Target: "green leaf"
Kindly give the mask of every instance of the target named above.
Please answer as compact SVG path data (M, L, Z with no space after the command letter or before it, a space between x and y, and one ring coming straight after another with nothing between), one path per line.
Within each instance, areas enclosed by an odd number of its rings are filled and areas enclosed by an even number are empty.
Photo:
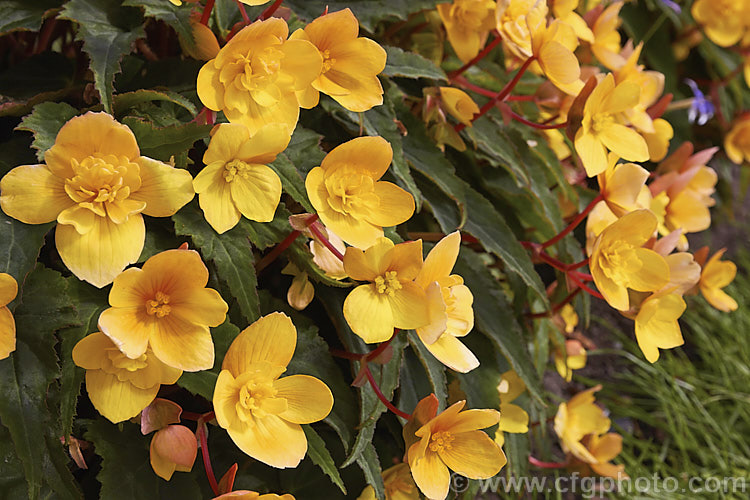
M176 234L191 237L194 245L199 248L204 259L213 261L218 272L218 277L227 284L232 295L237 301L241 312L248 324L259 318L260 313L253 254L244 224L239 224L220 236L205 220L203 214L195 200L172 217L175 223Z
M376 24L381 21L405 20L410 14L420 10L433 9L438 3L444 3L444 0L350 0L344 5L352 10L362 27L373 33ZM331 5L331 11L340 9L334 7L330 0L288 0L284 3L300 17L309 21L321 16L327 7Z
M63 498L75 498L79 496L75 482L66 465L67 461L59 439L61 430L58 419L54 418L50 411L49 389L60 374L55 348L56 340L54 333L62 328L73 325L77 319L76 314L67 292L67 282L56 272L39 266L29 275L24 284L20 304L15 308L14 315L17 328L17 341L16 350L10 357L0 361L0 419L9 430L18 456L23 464L29 499L37 498L45 481Z
M447 381L445 371L445 366L432 355L425 346L414 331L408 331L408 340L413 350L423 367L432 391L437 397L440 404L440 408L444 408L445 403L448 399L447 386Z
M151 17L164 22L173 28L180 37L192 47L195 43L190 22L191 6L185 5L178 7L170 3L163 0L125 0L122 4L123 6L138 7L142 7L145 17Z
M57 52L44 52L25 59L3 71L0 75L0 116L22 116L30 112L33 106L42 102L58 100L75 91L74 84L75 65L74 61Z
M463 277L466 284L474 294L474 311L476 328L486 335L494 345L508 360L512 367L525 382L530 394L539 401L543 401L541 382L536 372L527 347L523 329L514 315L503 290L476 253L463 247L454 271Z
M19 288L22 288L25 277L33 267L44 243L45 236L53 224L28 225L11 218L0 210L0 257L0 272L9 273L19 284Z
M357 462L364 474L366 483L374 488L376 496L379 500L385 498L385 488L382 476L382 469L374 446L371 442L367 442L361 453L357 458Z
M284 154L295 166L301 172L305 174L315 167L320 165L326 153L321 149L320 144L323 137L318 133L297 124L289 144Z
M207 138L212 127L211 125L200 125L196 123L188 123L177 125L159 126L152 122L139 117L127 116L121 121L132 130L137 139L142 155L163 161L169 161L171 157L189 150L195 142Z
M331 456L323 440L310 425L302 425L308 444L308 455L313 462L319 467L346 496L347 490Z
M443 81L447 81L447 77L443 70L437 66L431 61L414 52L406 52L399 47L386 46L387 60L383 74L390 77L402 77L415 79L420 78L428 78Z
M60 103L46 102L35 106L31 114L27 115L16 128L20 130L32 132L34 136L32 147L37 150L37 157L39 161L43 161L45 152L54 145L55 139L59 131L66 122L78 115L78 110L65 103Z
M59 8L63 2L59 0L4 0L0 2L0 34L5 34L17 30L39 31L42 21L53 13L53 9Z
M59 17L79 23L76 40L83 42L83 50L88 54L90 61L90 68L94 75L95 85L105 111L111 114L113 110L112 94L114 77L120 70L120 59L131 52L136 40L146 35L142 25L142 17L137 9L121 6L121 0L68 0Z
M296 167L283 152L277 156L276 160L269 165L277 174L280 178L284 189L292 198L303 206L306 211L314 214L315 211L308 199L304 181Z
M164 101L173 103L185 109L193 115L197 114L197 109L190 100L178 93L166 90L156 90L143 89L115 95L113 101L115 115L119 117L125 114L126 111L140 104L158 101Z

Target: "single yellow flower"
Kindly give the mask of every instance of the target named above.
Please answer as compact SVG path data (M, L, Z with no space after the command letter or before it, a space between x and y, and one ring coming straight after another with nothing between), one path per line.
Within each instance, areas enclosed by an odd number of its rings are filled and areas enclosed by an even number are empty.
M588 42L593 43L594 39L594 35L584 19L575 11L579 4L579 0L556 0L552 5L552 10L555 18L568 25L574 30L577 37Z
M745 0L697 0L691 6L691 13L696 22L700 24L704 32L709 39L721 47L728 47L737 43L743 38L750 23L748 21L750 14L750 3Z
M450 470L471 479L484 479L496 475L507 462L506 458L502 450L482 429L497 424L501 417L499 411L486 409L474 409L462 411L466 401L459 401L438 415L431 418L414 433L418 440L409 446L407 453L408 462L415 482L423 494L430 499L444 499L448 494L450 483Z
M590 257L590 268L595 284L607 302L613 307L621 311L629 309L628 289L644 292L655 291L660 289L669 282L669 268L665 259L653 250L642 247L653 235L657 227L657 218L649 210L639 209L625 215L602 231L595 241Z
M427 296L423 288L414 281L422 268L423 264L421 239L395 245L388 238L380 238L374 245L364 251L354 247L347 248L343 263L348 276L355 280L370 282L359 286L349 293L344 303L343 310L344 316L352 331L368 343L382 342L388 340L393 334L394 328L407 329L416 329L427 325L430 319L429 314Z
M669 122L662 118L658 118L653 121L654 133L643 133L642 135L647 144L650 160L654 162L658 162L664 159L668 152L670 140L674 137L674 130Z
M133 359L128 357L117 348L110 338L99 331L89 335L77 343L72 352L74 364L85 369L86 388L92 403L99 413L114 423L120 422L134 417L152 402L158 393L161 384L174 384L182 374L181 370L168 366L159 360L150 349Z
M600 191L608 208L618 217L620 217L633 210L640 208L639 198L649 176L649 172L642 167L632 163L620 164L615 164L617 157L610 152L609 164L607 169L597 176Z
M573 370L581 369L586 366L587 358L587 353L580 341L572 339L567 339L564 345L564 351L559 347L554 350L554 361L557 372L562 377L568 382L572 381Z
M234 227L239 221L241 216L259 222L271 222L281 197L282 187L279 177L267 164L273 162L278 154L286 148L290 139L285 126L277 123L263 126L251 137L249 130L243 124L219 124L215 129L203 160L206 165L193 181L193 186L199 197L199 203L209 224L220 234Z
M6 273L0 273L0 360L7 358L16 348L16 329L14 317L7 306L10 302L14 300L18 291L18 287L17 283L13 277Z
M533 56L532 43L532 33L541 27L546 25L546 16L548 11L546 2L537 0L498 0L495 14L496 28L503 38L503 46L509 50L515 57L521 60L525 60Z
M588 175L595 176L607 169L607 149L628 161L646 161L650 158L646 141L634 130L624 125L624 112L636 106L639 102L640 88L632 82L627 81L616 85L612 74L608 74L596 87L585 102L581 126L576 133L574 142L575 148Z
M524 433L528 432L529 415L524 409L519 406L511 402L527 389L525 384L514 370L509 370L501 375L501 380L497 388L500 400L500 418L494 440L499 446L503 446L505 438L504 437L504 432L515 433Z
M215 58L207 62L200 70L197 81L198 96L205 106L215 111L223 111L229 122L245 124L253 135L265 124L278 123L285 125L290 136L296 125L299 114L299 103L295 93L308 87L313 80L319 76L323 62L322 57L315 46L304 40L287 40L288 27L285 21L279 18L272 18L262 21L257 21L238 32L219 52Z
M466 63L476 56L485 44L489 33L495 24L494 15L496 5L494 0L453 0L453 2L438 4L437 9L447 34L448 40L461 61Z
M531 30L532 40L532 51L541 70L544 74L554 85L568 94L575 96L580 92L584 85L580 78L581 71L578 60L573 53L578 45L578 39L572 27L559 20L554 20L548 25L542 22L536 29Z
M458 372L465 373L479 366L478 358L458 339L471 331L474 324L474 316L472 307L473 296L469 288L464 285L461 276L450 274L460 251L461 234L457 231L445 237L435 245L428 255L415 280L416 284L425 290L429 313L429 323L416 329L417 334L426 347L441 363Z
M563 327L566 334L572 334L579 323L579 318L577 313L574 307L570 304L565 304L560 311L559 316L563 323Z
M592 29L594 40L591 45L591 49L597 59L602 65L611 70L615 70L621 67L625 62L625 58L620 54L621 50L621 38L618 30L622 22L622 19L619 14L621 9L624 5L624 1L616 1L605 8L595 20Z
M451 87L439 87L440 96L444 111L446 111L458 121L467 126L472 126L472 119L474 115L479 113L479 107L468 94L459 89Z
M383 103L383 90L377 75L384 70L386 62L386 52L379 44L368 38L358 37L360 24L350 9L346 8L340 11L329 13L314 20L303 29L297 30L290 36L290 40L306 40L312 43L320 52L323 61L320 73L307 88L296 93L303 108L311 108L318 104L320 91L330 96L346 109L356 112L363 112Z
M607 432L611 423L601 408L596 405L594 393L601 389L601 384L574 395L569 401L560 404L554 420L554 429L560 441L563 451L570 453L575 457L587 463L597 463L597 460L581 441L586 436L590 434L599 435Z
M724 148L729 159L734 163L739 165L745 162L750 162L750 114L743 117L733 124L731 129L724 138Z
M196 10L190 18L190 25L194 40L192 45L188 44L182 37L179 38L180 46L185 53L196 60L208 61L215 58L221 50L216 36L209 27L200 22L200 15Z
M315 292L312 284L308 278L307 272L302 271L291 262L289 262L286 267L281 270L282 274L293 276L293 279L287 293L287 301L291 307L297 310L304 310L310 303L313 300Z
M308 195L322 222L346 242L360 248L368 248L383 236L383 227L399 225L409 219L414 212L415 204L412 195L394 184L379 180L389 167L393 154L390 144L380 136L370 137L359 137L338 146L328 153L319 167L313 168L307 175L305 183Z
M738 303L721 289L730 284L735 278L737 271L736 265L730 261L720 261L726 249L721 249L710 258L703 267L702 270L699 284L700 290L706 300L714 307L719 310L726 312L735 311L738 307Z
M164 251L149 258L141 268L130 268L116 277L109 295L110 308L103 311L99 318L99 327L130 359L138 359L150 347L156 357L166 365L188 371L210 370L214 362L214 348L209 326L216 327L224 322L228 307L216 290L205 288L208 281L208 270L196 251L179 249Z
M324 419L333 407L333 397L329 388L317 378L305 375L296 375L280 378L292 357L296 346L297 332L290 318L284 314L276 312L261 318L242 331L235 339L227 352L214 390L213 403L217 421L221 427L225 428L233 441L246 454L268 465L279 468L296 467L306 454L307 440L300 424L308 424Z
M170 217L193 198L192 179L188 172L140 155L135 136L128 127L117 122L109 114L89 112L70 120L61 128L52 147L45 154L45 164L20 166L13 169L0 180L0 206L6 214L28 224L40 224L58 220L55 236L56 247L65 265L79 278L100 288L112 282L115 276L140 256L145 240L145 225L141 214L158 217Z
M170 425L157 431L152 438L150 445L150 463L156 475L169 482L175 471L190 472L197 456L197 441L194 432L182 425Z
M651 116L647 113L647 109L655 103L661 96L664 90L665 78L663 74L657 71L645 71L643 65L639 65L638 62L643 46L641 42L632 52L623 65L614 74L615 81L618 85L623 82L633 82L640 88L639 100L637 104L631 108L625 110L624 114L629 122L643 134L654 134L656 130Z
M686 304L680 293L672 292L673 293L664 292L651 295L642 303L635 319L635 329L636 339L641 350L648 361L653 363L659 359L659 349L669 349L685 344L679 326L678 319L686 309Z
M592 434L583 440L587 448L596 461L588 464L593 471L601 476L617 479L625 479L629 477L624 471L624 465L616 465L609 463L612 460L622 451L622 436L615 433L607 433L603 435Z
M382 475L385 488L385 500L417 500L421 497L412 477L408 464L404 463L400 463L383 471ZM376 500L377 498L373 486L367 486L356 500Z

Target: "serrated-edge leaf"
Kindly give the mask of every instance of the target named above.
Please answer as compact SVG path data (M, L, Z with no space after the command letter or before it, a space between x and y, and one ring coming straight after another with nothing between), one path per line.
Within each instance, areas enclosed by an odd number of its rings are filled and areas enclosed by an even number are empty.
M175 92L164 90L141 89L134 91L113 95L113 104L116 117L120 116L126 111L136 105L147 102L160 101L172 102L185 109L193 115L197 114L197 109L191 101L180 94Z
M445 366L434 357L427 349L414 331L408 331L408 337L409 343L424 369L433 392L439 401L440 409L443 409L448 398L447 385L447 380L445 370Z
M185 152L191 148L195 142L207 138L212 127L208 125L200 125L196 123L189 123L160 127L141 117L127 116L122 119L122 123L128 126L133 132L137 139L142 155L163 161L167 161L173 156Z
M190 17L192 10L191 6L185 5L179 7L163 0L125 0L122 4L123 6L140 7L143 9L145 16L154 18L164 22L173 28L180 37L191 47L195 46L195 41L190 23Z
M46 102L36 105L33 109L32 113L24 117L15 130L31 131L34 136L32 147L37 150L36 154L39 161L43 161L45 152L53 146L58 132L67 121L78 115L78 110L65 103Z
M331 480L342 492L346 496L347 490L331 456L323 440L310 425L303 425L302 427L308 442L308 456Z
M433 62L414 52L406 52L401 48L390 46L386 46L387 60L383 74L392 77L402 77L415 79L424 78L447 81L447 77L444 71L433 63Z
M277 156L276 160L269 165L276 173L281 180L283 188L294 200L302 205L306 211L314 213L315 211L308 198L304 180L295 166L283 152Z
M382 476L382 470L376 450L372 443L368 442L361 453L357 458L357 462L364 474L367 484L373 487L377 498L380 499L385 499L385 488Z

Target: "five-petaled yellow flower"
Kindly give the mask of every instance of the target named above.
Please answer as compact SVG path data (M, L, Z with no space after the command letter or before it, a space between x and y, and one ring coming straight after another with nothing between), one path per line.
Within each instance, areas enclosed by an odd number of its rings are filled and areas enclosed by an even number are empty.
M6 273L0 273L0 360L8 357L16 348L16 329L14 317L7 306L10 302L14 300L18 291L18 286L14 278Z
M453 0L452 3L437 4L437 9L446 31L450 43L459 59L463 62L467 62L476 56L485 44L489 33L495 24L494 13L496 5L494 0Z
M99 327L130 359L138 359L150 347L157 358L167 365L187 371L209 370L214 364L214 348L209 326L215 327L224 322L228 307L217 291L206 287L208 280L208 270L196 251L177 249L164 251L149 258L141 268L130 268L115 278L109 297L110 308L105 310L99 317Z
M271 222L281 197L282 187L279 177L267 164L273 162L278 154L286 148L290 139L285 126L281 124L264 125L253 137L243 124L220 124L215 130L203 159L206 166L194 179L193 186L199 197L199 203L209 224L220 234L234 227L243 215L248 219L260 222Z
M347 297L343 306L344 316L352 331L368 343L382 342L388 340L393 334L394 328L407 329L416 329L427 325L430 322L426 291L414 281L422 267L423 263L421 239L395 245L388 238L380 238L374 245L364 251L355 247L348 247L343 261L345 270L351 279L370 282L354 289Z
M90 400L99 413L114 423L120 422L134 417L151 403L157 395L161 384L175 384L183 372L179 369L168 366L158 359L151 350L147 349L135 358L130 358L120 351L110 338L99 331L87 336L77 343L72 352L72 357L75 364L86 370L86 387Z
M392 183L379 180L387 170L392 160L393 152L389 143L380 136L370 137L359 137L338 146L328 153L319 167L315 167L308 173L305 183L308 195L322 222L346 242L362 249L370 247L383 235L383 227L395 226L408 220L414 212L415 204L411 194Z
M646 359L651 363L657 362L660 354L658 349L670 349L684 344L684 340L679 326L678 319L684 312L687 306L681 294L665 290L664 292L656 293L644 300L635 318L635 333L637 342Z
M473 296L468 287L464 285L462 277L451 273L459 252L461 240L461 234L457 231L445 237L435 245L428 255L421 270L414 281L425 290L429 309L429 324L416 328L416 332L428 350L441 362L453 370L465 373L479 366L478 358L457 338L467 335L473 329L474 319L472 306Z
M295 375L279 378L292 358L296 346L297 332L290 318L284 314L276 312L261 318L240 333L232 343L223 361L222 370L217 380L213 398L214 409L219 425L227 430L231 438L240 449L252 457L271 466L279 468L296 467L307 452L307 440L300 424L308 424L324 419L333 407L333 397L328 387L318 379L307 375Z
M10 171L0 182L0 206L6 214L28 224L40 224L58 220L55 236L57 249L65 265L79 278L100 288L112 282L115 276L140 256L145 240L145 225L141 214L159 217L171 216L193 198L192 178L188 172L140 155L135 136L128 127L117 122L109 114L89 112L70 120L61 128L52 147L45 154L45 164L19 166Z
M511 402L526 390L525 384L514 370L509 370L501 375L501 380L497 388L500 401L500 418L494 439L499 446L503 446L505 440L504 433L524 433L528 432L529 416L527 412L519 406Z
M280 123L286 126L288 134L292 133L298 120L300 104L295 93L305 89L319 76L322 66L322 56L314 45L304 40L287 40L288 27L285 21L279 18L271 18L263 21L257 21L241 30L221 49L216 57L205 64L199 72L197 83L198 96L205 106L215 111L223 111L229 121L245 124L253 135L265 124Z
M386 52L379 44L367 38L359 37L359 23L349 8L321 16L302 29L297 30L290 36L290 40L307 40L317 47L323 59L321 72L309 87L297 94L302 107L309 109L318 104L320 91L330 96L346 109L356 112L363 112L383 103L383 90L377 75L384 70L386 62Z
M699 285L700 290L705 299L714 307L719 310L726 312L735 311L738 307L738 303L721 289L730 284L735 278L737 271L736 265L730 261L722 261L721 258L727 249L721 249L712 256L705 264L702 269Z
M448 494L450 483L450 470L471 479L482 479L492 477L500 471L507 461L502 449L482 429L497 424L500 419L500 412L488 409L472 409L463 411L466 401L459 401L439 414L426 412L426 419L407 442L407 458L415 482L424 495L431 499L444 499Z
M728 157L734 164L741 164L744 162L750 162L750 115L746 115L737 120L732 126L731 130L727 134L724 139L724 147Z
M554 429L560 441L562 450L587 463L597 463L598 461L581 441L586 436L590 434L600 435L606 433L610 427L611 422L602 409L596 405L594 393L601 389L601 384L574 395L569 401L560 404L554 420Z
M746 0L697 0L691 6L691 13L695 20L699 23L710 40L722 47L728 47L740 42L750 26L750 3Z

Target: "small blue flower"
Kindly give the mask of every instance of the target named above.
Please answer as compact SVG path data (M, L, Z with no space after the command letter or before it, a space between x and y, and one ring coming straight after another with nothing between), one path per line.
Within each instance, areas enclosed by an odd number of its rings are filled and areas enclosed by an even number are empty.
M669 0L661 0L661 3L670 8L678 14L682 13L681 12L681 8L676 2Z
M688 112L688 116L690 123L696 123L699 125L704 125L709 119L713 117L715 109L713 104L702 92L694 81L690 79L684 79L685 83L691 88L694 96L693 102Z

